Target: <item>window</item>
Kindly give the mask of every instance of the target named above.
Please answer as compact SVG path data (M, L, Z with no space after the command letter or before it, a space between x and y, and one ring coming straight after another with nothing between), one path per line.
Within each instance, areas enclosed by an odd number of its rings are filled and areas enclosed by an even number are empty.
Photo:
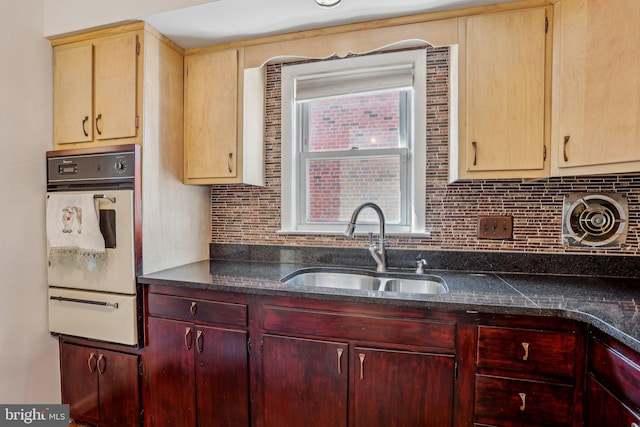
M365 202L375 202L384 211L388 233L425 233L425 133L426 53L424 49L283 66L282 74L282 232L343 233L355 207ZM377 231L378 223L377 215L371 210L365 210L359 218L358 232Z

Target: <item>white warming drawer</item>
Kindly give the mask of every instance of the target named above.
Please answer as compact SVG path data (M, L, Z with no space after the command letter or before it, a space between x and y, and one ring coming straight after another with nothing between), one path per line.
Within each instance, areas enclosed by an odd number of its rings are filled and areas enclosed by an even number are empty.
M138 345L136 305L136 295L125 295L57 288L49 288L49 328L51 332L129 345Z

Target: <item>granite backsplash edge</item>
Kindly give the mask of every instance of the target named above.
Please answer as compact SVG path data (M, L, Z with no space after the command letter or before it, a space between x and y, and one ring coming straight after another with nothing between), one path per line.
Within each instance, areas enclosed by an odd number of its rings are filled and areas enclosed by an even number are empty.
M640 257L582 254L533 253L509 252L463 251L420 249L399 249L387 248L388 268L410 269L415 268L417 259L426 259L428 270L440 270L507 273L564 275L598 277L640 278ZM366 248L353 248L273 245L235 244L210 243L210 259L217 260L300 264L313 266L318 265L376 267Z

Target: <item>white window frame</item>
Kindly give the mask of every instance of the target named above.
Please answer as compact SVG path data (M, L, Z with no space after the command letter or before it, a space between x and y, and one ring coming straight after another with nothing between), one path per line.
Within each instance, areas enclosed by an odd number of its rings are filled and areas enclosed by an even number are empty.
M428 235L425 225L426 172L426 48L407 51L388 53L334 60L282 66L282 142L281 163L282 167L281 184L282 194L281 233L312 234L343 234L347 223L334 223L308 224L299 209L299 202L305 195L301 164L302 157L297 135L295 88L298 80L330 73L347 73L358 70L397 66L411 66L413 73L413 88L410 119L412 124L408 131L407 140L408 171L405 188L407 195L407 205L401 209L407 209L408 225L387 224L386 230L387 234L400 235ZM377 232L379 224L358 224L357 233Z

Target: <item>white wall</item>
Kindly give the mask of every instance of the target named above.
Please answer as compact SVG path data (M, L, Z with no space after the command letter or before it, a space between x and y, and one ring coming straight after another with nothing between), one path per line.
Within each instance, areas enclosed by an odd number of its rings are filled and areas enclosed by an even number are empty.
M145 16L167 11L211 2L211 0L112 0L105 1L70 0L44 0L44 34L48 37L106 25L129 20L139 19Z
M52 49L43 34L43 0L0 1L0 25L5 36L0 39L0 119L0 269L0 403L56 403L60 402L59 367L57 341L48 333L47 314L46 254L44 225L45 175L45 151L51 147L52 133Z

